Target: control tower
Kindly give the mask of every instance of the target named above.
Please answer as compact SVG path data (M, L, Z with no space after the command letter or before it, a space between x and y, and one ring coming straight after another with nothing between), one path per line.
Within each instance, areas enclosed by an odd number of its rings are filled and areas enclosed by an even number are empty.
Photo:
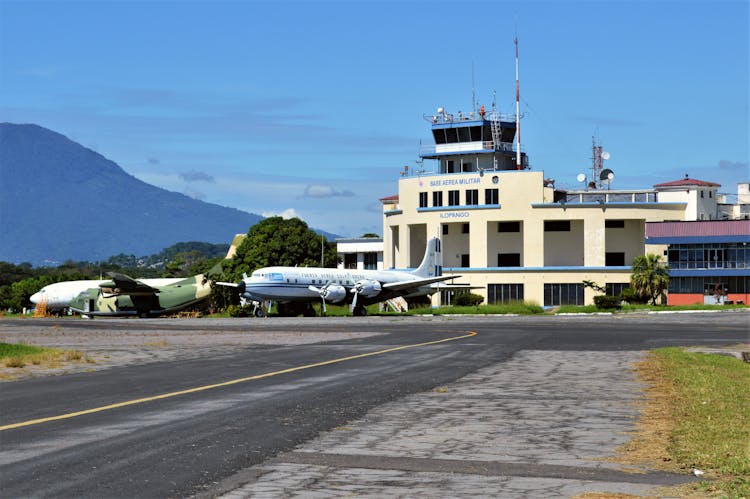
M494 110L487 112L482 105L477 112L473 111L465 114L459 110L455 115L440 107L435 115L425 115L425 119L432 124L432 132L435 146L422 146L420 150L420 158L440 161L436 173L443 174L477 172L528 169L528 157L522 150L520 154L520 166L517 155L516 131L517 126L514 115L504 115Z

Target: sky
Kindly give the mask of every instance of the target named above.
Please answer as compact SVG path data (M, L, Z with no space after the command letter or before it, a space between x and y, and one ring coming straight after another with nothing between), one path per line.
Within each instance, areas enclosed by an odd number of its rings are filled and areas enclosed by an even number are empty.
M541 170L561 188L578 188L577 174L590 171L593 137L611 154L605 165L617 174L611 188L650 188L657 183L689 177L723 184L719 192L736 193L736 183L748 181L749 14L747 1L460 1L274 1L0 1L0 122L33 123L52 129L116 162L128 173L148 183L198 199L263 215L299 216L313 227L349 238L383 231L381 198L398 193L398 178L405 165L416 169L420 143L433 144L426 116L442 107L453 113L472 110L473 99L489 108L494 96L501 113L515 112L515 36L519 41L522 146L533 170Z

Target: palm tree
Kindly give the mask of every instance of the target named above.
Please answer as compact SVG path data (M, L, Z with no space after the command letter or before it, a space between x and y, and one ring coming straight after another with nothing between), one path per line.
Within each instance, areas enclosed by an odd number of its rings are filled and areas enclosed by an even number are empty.
M633 261L631 280L631 286L639 296L643 296L651 300L652 304L656 305L657 298L662 295L667 288L670 279L668 266L660 261L659 255L653 254L647 254L636 257Z

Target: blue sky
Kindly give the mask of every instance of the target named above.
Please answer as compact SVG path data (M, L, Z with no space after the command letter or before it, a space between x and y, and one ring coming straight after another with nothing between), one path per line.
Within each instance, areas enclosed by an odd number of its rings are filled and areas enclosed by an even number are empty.
M555 179L558 187L577 188L576 175L590 167L592 135L612 154L606 166L617 173L613 188L648 188L656 183L690 177L722 183L722 192L736 193L736 182L748 181L748 25L748 1L694 1L352 2L133 1L49 2L0 0L0 121L37 124L53 129L119 163L127 172L147 182L203 200L256 213L297 215L315 227L345 236L383 232L380 198L397 193L397 182L404 165L415 166L420 142L431 143L429 124L422 118L441 106L452 112L472 110L472 74L478 102L490 107L493 90L501 112L514 112L514 35L519 34L523 143L533 169Z

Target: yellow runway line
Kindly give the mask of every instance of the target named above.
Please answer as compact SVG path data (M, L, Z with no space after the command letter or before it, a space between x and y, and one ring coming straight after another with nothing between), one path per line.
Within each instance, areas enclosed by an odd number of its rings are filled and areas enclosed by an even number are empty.
M464 335L427 342L400 346L372 352L345 357L286 369L232 380L153 396L136 399L60 415L26 421L0 426L0 431L24 427L81 416L148 402L199 392L279 375L327 365L388 353L401 350L437 344L475 336L477 332L469 332Z

